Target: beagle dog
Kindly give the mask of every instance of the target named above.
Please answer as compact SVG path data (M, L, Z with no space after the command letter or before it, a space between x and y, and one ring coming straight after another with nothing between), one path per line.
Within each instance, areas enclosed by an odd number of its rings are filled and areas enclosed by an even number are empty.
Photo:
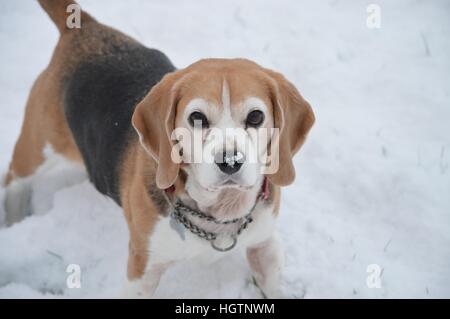
M11 224L24 218L29 212L19 182L30 178L45 159L43 149L48 145L66 159L84 165L90 180L98 191L111 198L122 207L129 227L129 256L125 294L129 297L152 297L163 272L174 262L202 256L209 260L222 256L232 249L244 249L258 286L266 297L280 297L279 277L283 261L283 254L275 232L275 222L280 206L280 187L293 183L295 173L292 158L302 145L315 119L312 109L290 82L280 74L245 59L203 59L183 69L176 69L166 55L157 50L147 48L128 36L98 22L81 10L81 28L69 29L66 24L68 6L76 2L69 0L38 0L59 30L60 37L48 67L40 74L33 86L27 103L23 126L14 150L13 157L5 180L7 223ZM271 170L254 157L267 159L278 168ZM260 138L266 130L274 133L267 139ZM210 138L214 135L222 135L222 139ZM191 141L189 135L198 136Z

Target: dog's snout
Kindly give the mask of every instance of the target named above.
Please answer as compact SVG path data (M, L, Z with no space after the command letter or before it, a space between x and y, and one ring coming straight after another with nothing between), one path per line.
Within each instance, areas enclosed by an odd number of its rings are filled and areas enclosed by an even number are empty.
M238 172L245 160L245 157L243 153L235 150L233 151L229 151L221 152L217 153L215 157L215 162L216 164L223 173L230 175L235 173Z

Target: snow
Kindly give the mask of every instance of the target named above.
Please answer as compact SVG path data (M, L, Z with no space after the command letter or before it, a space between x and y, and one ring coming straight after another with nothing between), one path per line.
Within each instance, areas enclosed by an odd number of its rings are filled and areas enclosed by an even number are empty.
M163 50L179 68L205 57L245 57L283 73L296 85L315 110L317 121L306 144L295 159L298 177L293 185L284 189L278 228L286 250L286 266L283 272L283 289L287 297L322 298L450 298L450 132L448 126L450 115L450 2L415 0L377 1L381 9L381 29L369 29L366 25L368 1L237 1L117 1L80 0L81 5L99 20L127 33L149 46ZM97 193L80 168L58 166L56 170L41 172L35 182L33 204L38 213L11 227L0 229L0 297L47 298L117 297L125 277L128 237L128 230L120 209L113 201ZM0 172L6 171L22 121L25 102L33 81L48 62L57 38L57 30L35 1L1 1L0 6L0 97ZM241 252L237 251L229 257L207 266L193 260L174 266L163 276L156 297L205 297L209 298L262 297L250 280L250 272ZM66 287L67 266L74 263L82 266L81 289L70 289ZM380 265L380 288L369 288L367 267L372 264ZM5 190L0 188L0 201ZM0 222L4 213L0 207Z

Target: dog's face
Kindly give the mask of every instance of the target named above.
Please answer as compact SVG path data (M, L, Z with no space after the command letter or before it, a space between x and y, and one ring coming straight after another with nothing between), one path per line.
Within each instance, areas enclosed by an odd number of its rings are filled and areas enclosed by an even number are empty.
M275 184L286 185L292 182L295 174L292 162L292 155L299 149L314 121L314 115L309 105L300 95L293 85L279 74L261 67L247 60L208 59L197 62L185 69L166 75L151 91L137 107L133 117L133 124L139 135L142 146L159 162L156 177L158 187L167 188L174 184L180 169L186 171L190 183L194 183L196 187L212 192L227 188L243 190L250 189L261 180L261 175L266 174Z
M262 175L267 156L266 151L273 123L273 108L265 89L257 79L257 75L228 67L219 67L215 64L211 64L187 75L180 93L180 100L178 104L175 118L178 146L181 151L182 167L188 174L190 183L208 191L218 191L225 188L233 188L244 190L252 188Z

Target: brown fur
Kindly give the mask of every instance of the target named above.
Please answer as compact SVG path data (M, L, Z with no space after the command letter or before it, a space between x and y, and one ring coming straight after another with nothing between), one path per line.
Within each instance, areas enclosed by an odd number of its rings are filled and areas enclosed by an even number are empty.
M14 177L25 177L31 175L44 159L42 151L47 142L54 150L69 159L79 162L83 161L64 117L62 102L62 84L64 77L89 55L107 55L109 46L105 46L101 40L105 35L109 34L109 41L119 43L125 38L130 40L130 38L122 34L112 33L110 28L98 23L93 18L83 19L83 28L66 30L59 39L50 62L46 69L40 74L33 86L26 105L24 120L19 138L16 143L10 167L4 184L8 185ZM76 1L40 0L40 3L52 18L65 11L65 5ZM88 17L87 13L83 12L83 17Z
M223 81L227 80L231 96L231 105L237 105L246 97L255 96L261 99L273 110L275 121L275 127L280 128L280 135L277 141L279 145L279 169L276 174L268 175L272 182L278 185L283 186L291 184L296 176L292 160L293 155L299 150L315 120L311 107L303 98L295 87L280 74L262 67L250 61L243 59L206 59L193 64L185 69L166 75L151 91L137 107L133 119L133 125L140 134L143 144L149 153L158 160L160 164L157 170L156 181L159 188L166 188L173 184L179 171L179 166L170 160L173 142L170 138L170 134L175 128L177 114L182 114L185 106L194 98L200 97L217 105L221 105L222 87Z
M314 121L314 116L309 105L300 95L293 85L278 73L265 69L250 61L241 59L228 60L222 59L201 60L182 70L166 75L137 106L132 122L134 126L140 133L145 150L138 141L129 145L121 169L121 201L130 232L128 275L130 279L140 278L144 273L148 260L148 240L157 221L162 217L159 213L164 203L161 192L175 182L177 192L184 192L184 183L185 177L179 166L171 161L170 152L172 145L169 135L174 128L177 114L181 114L184 106L194 97L202 97L220 104L223 79L228 81L232 106L247 96L257 96L273 109L275 117L275 126L282 129L280 140L280 171L271 177L271 192L274 208L274 213L278 213L280 202L280 185L290 184L295 176L291 157L298 151ZM99 39L111 29L98 23L92 18L85 20L82 28L68 31L62 24L65 20L56 17L60 15L62 5L53 0L40 0L41 4L56 23L61 35L49 65L37 79L31 91L27 104L21 133L15 147L6 181L7 185L16 177L25 177L31 175L44 160L43 153L44 146L49 143L56 152L73 161L83 162L63 114L61 83L66 75L72 70L89 54L107 55L107 50ZM116 33L110 40L119 44L127 36ZM64 6L74 1L63 1Z
M78 4L72 0L39 0L39 3L53 21L61 34L67 31L71 30L66 27L66 20L69 14L71 14L67 12L67 7L72 4ZM84 12L82 12L81 19L82 23L90 23L96 20L91 17L91 16Z

